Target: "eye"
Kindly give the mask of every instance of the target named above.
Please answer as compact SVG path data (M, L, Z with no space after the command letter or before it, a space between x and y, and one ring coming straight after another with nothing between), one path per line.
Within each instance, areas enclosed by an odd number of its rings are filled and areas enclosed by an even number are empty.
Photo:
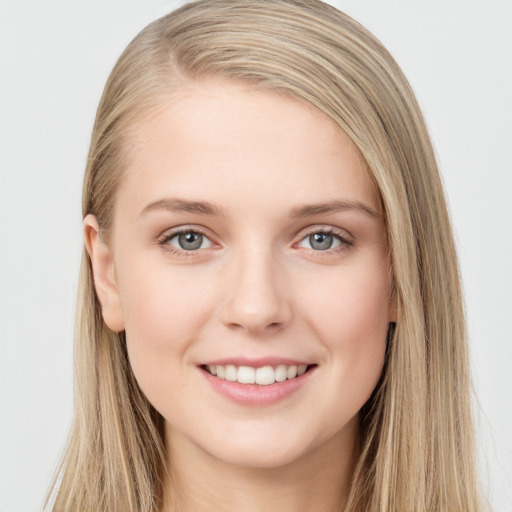
M299 242L298 247L309 249L316 251L326 251L337 248L343 245L348 247L352 243L340 235L325 231L318 231L308 235Z
M199 232L191 230L188 230L176 233L167 236L162 243L184 251L194 251L211 247L212 243L206 236Z

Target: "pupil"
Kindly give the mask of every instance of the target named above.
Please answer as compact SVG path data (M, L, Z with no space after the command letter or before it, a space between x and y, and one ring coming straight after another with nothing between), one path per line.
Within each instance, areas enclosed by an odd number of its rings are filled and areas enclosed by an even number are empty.
M194 250L200 248L202 241L203 236L200 234L192 232L187 232L179 235L179 244L182 249L187 250Z
M333 239L332 235L325 233L317 233L309 236L309 240L312 248L318 250L326 250L330 248L332 244L332 239Z

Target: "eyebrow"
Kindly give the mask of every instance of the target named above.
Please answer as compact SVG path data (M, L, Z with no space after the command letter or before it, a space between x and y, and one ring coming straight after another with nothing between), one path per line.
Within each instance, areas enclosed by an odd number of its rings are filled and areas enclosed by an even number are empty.
M327 202L301 206L293 208L290 212L290 217L295 218L300 218L317 215L334 213L342 211L357 211L372 217L379 217L379 213L375 210L367 205L359 201L337 200ZM225 216L224 210L220 207L205 201L193 201L175 198L167 198L151 202L141 211L140 216L156 210L164 210L176 212L184 212L212 216Z
M224 210L221 208L208 202L202 201L192 201L174 198L168 198L164 199L158 200L149 204L143 209L139 215L140 216L144 215L152 211L159 210L164 210L176 212L183 212L214 216L225 216Z
M322 214L328 214L343 211L355 211L363 213L372 217L379 217L378 211L359 201L345 200L334 200L328 202L302 206L291 209L290 217L299 218Z

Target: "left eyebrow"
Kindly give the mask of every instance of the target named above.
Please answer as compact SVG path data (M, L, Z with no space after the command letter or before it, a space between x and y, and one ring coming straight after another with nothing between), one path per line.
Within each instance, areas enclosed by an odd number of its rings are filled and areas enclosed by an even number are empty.
M380 216L378 212L369 206L359 201L332 200L328 202L302 206L291 209L290 217L299 218L316 215L335 213L341 211L357 211L375 218Z

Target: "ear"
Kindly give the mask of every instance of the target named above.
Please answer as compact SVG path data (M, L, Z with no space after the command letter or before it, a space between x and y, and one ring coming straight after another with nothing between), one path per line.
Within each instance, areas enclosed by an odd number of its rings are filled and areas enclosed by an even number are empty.
M102 307L102 315L106 324L112 331L117 332L123 331L125 327L121 304L116 282L114 264L111 250L101 237L98 223L94 215L87 215L83 221L84 237L85 246L91 261L96 292Z

